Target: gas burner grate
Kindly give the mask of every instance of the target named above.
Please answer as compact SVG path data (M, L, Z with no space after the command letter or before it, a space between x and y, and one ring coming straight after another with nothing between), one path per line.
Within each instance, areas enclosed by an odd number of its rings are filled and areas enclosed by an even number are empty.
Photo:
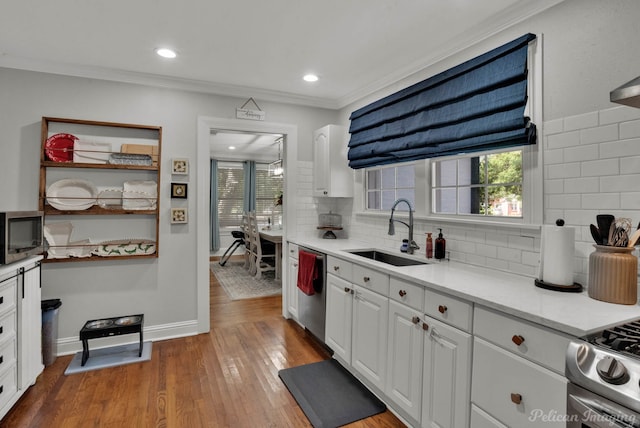
M590 342L600 347L621 353L629 355L636 358L640 358L640 320L638 320L604 330L599 334L591 337Z

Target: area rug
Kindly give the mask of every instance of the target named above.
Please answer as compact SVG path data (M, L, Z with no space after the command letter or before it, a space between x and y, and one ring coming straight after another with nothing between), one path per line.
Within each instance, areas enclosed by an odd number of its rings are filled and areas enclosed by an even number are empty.
M90 348L90 355L83 367L81 364L82 352L76 353L64 373L66 375L100 369L147 361L151 360L152 348L152 342L143 342L142 356L138 358L139 348L139 343L130 344L92 350Z
M309 420L314 428L330 428L342 426L386 411L386 405L381 401L334 359L323 361L286 369L280 370L278 374Z
M247 299L259 297L278 295L282 293L282 289L281 282L274 279L275 275L273 271L263 273L261 279L256 279L248 273L248 270L243 267L243 262L230 262L221 267L218 261L210 264L213 273L229 297L233 300Z

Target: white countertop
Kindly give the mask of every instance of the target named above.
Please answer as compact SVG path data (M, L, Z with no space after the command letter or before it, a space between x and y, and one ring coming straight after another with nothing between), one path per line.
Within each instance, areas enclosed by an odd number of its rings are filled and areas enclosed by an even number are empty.
M624 322L640 319L640 306L613 304L591 299L585 291L578 293L561 292L543 289L535 286L533 278L470 265L452 261L439 261L431 259L427 265L397 267L351 254L344 250L370 249L375 247L357 241L345 239L326 240L314 238L291 239L295 243L342 259L358 263L425 286L488 307L579 337L585 336ZM397 254L426 261L424 254L410 256L397 252ZM395 253L386 249L380 249L385 252Z

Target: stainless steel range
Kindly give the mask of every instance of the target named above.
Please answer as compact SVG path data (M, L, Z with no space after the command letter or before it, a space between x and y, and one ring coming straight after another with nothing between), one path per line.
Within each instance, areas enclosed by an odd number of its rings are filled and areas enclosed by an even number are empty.
M611 328L586 338L582 341L573 341L567 350L566 375L569 380L567 403L567 427L593 428L610 427L640 428L640 320Z

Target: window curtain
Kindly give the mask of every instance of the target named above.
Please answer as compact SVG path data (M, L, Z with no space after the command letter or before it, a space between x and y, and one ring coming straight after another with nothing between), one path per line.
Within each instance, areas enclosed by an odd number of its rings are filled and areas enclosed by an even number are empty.
M211 158L210 165L210 251L213 252L217 251L220 247L220 233L218 209L218 165L217 160Z
M256 161L244 161L244 212L250 212L256 209Z
M366 106L352 113L350 117L349 165L354 169L455 154L531 144L536 143L536 127L524 113L527 101L527 67L528 45L537 37L531 33L521 37L482 55Z

